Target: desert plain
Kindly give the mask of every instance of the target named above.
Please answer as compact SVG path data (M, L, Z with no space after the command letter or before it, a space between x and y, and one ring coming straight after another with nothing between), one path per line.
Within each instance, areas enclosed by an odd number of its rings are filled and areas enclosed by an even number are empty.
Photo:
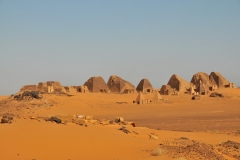
M13 120L9 123L0 124L0 136L1 148L0 155L1 159L32 160L67 160L90 159L103 159L122 160L143 159L152 160L156 159L169 160L206 159L240 159L240 89L234 88L224 88L217 91L225 96L223 97L210 97L207 95L201 96L201 100L192 100L190 95L182 94L174 96L172 95L163 95L164 100L140 105L133 103L139 93L127 94L97 93L50 94L43 94L41 99L31 99L19 101L14 100L11 96L0 96L0 112L1 116L8 114L13 115ZM58 124L53 121L46 121L46 118L52 115L70 116L90 116L94 121L83 124L75 123L71 120ZM116 117L122 117L126 123L116 123ZM153 99L153 93L143 95L148 99Z

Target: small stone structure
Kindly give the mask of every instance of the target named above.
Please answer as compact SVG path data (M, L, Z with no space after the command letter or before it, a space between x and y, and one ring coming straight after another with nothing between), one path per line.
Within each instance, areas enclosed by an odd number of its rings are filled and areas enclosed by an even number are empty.
M201 79L197 85L196 90L199 94L200 95L206 95L208 92L208 90L203 83Z
M48 87L48 93L50 93L54 92L53 86L51 85L46 86Z
M85 85L81 86L78 88L78 91L84 93L89 92L88 87Z
M110 76L110 77L107 84L109 88L112 93L135 93L136 91L135 86L133 85L129 82L125 80L118 76L114 75Z
M230 84L225 87L229 88L236 88L235 83L229 83Z
M144 78L146 79L142 79L139 83L136 89L139 93L141 91L143 93L152 93L154 90L151 84L148 79Z
M108 85L105 83L104 79L100 76L95 76L97 77L92 77L87 80L84 84L84 86L86 86L88 88L89 92L97 93L101 92L106 93L110 92ZM83 87L82 89L84 89Z
M195 95L196 93L196 86L193 84L191 84L190 87L190 92L189 90L190 95Z

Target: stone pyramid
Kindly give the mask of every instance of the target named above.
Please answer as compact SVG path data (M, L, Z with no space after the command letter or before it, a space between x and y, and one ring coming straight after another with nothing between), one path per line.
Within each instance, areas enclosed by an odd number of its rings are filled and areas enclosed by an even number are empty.
M112 93L135 93L136 91L135 86L133 85L129 82L125 80L118 76L114 75L110 76L110 77L107 84L109 88Z
M139 92L139 93L136 99L135 103L139 104L143 104L146 103L146 100L142 92Z
M152 100L153 101L163 100L162 96L158 93L160 92L154 92L154 96Z
M136 89L136 90L140 92L140 91L144 93L148 92L149 93L153 92L154 89L153 88L151 84L148 79L142 79L139 83Z
M109 89L103 78L100 76L96 76L98 77L92 77L87 80L84 84L88 88L89 92L97 93L99 92L103 92L108 93L109 91Z

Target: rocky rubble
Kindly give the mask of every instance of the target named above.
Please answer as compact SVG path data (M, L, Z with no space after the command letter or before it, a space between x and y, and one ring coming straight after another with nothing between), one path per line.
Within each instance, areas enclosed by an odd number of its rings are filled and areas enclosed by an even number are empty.
M13 95L14 99L18 101L23 100L27 100L25 99L29 100L36 99L41 99L40 92L36 91L25 91L21 94Z
M12 123L14 116L15 115L7 113L3 115L1 119L0 123Z
M240 143L228 140L227 142L222 142L222 143L218 145L218 149L217 150L222 153L230 157L234 157L236 160L240 160Z
M195 95L190 99L195 100L200 100L201 96L199 95Z
M211 97L219 97L223 98L224 96L222 94L215 92L212 93L208 96Z
M163 151L164 149L164 153L173 158L179 158L183 157L186 159L203 160L225 160L225 158L217 153L214 149L214 147L210 145L193 140L189 140L188 138L179 138L181 139L176 139L172 141L166 141L160 145L159 149L160 147Z
M96 124L103 125L127 125L131 126L136 127L136 123L125 121L124 121L123 117L116 117L115 120L98 119L94 119L93 116L77 115L67 115L63 114L61 115L50 115L49 117L45 118L45 121L57 122L55 123L60 124L74 123L83 126L87 126L89 124L93 124L98 125Z

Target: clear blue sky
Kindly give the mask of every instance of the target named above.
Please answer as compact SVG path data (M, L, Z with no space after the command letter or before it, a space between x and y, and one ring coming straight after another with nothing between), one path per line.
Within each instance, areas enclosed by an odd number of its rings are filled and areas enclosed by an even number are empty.
M73 0L69 1L63 0L0 0L0 96L18 92L23 85L30 84L36 84L42 81L55 80L59 81L64 85L82 85L89 77L101 75L107 81L110 75L115 74L131 82L136 86L142 78L148 78L156 89L167 83L171 75L175 73L189 81L196 72L203 71L209 74L212 71L218 71L229 80L240 86L240 0L202 0L198 1L186 0L150 0L93 0L89 1Z

